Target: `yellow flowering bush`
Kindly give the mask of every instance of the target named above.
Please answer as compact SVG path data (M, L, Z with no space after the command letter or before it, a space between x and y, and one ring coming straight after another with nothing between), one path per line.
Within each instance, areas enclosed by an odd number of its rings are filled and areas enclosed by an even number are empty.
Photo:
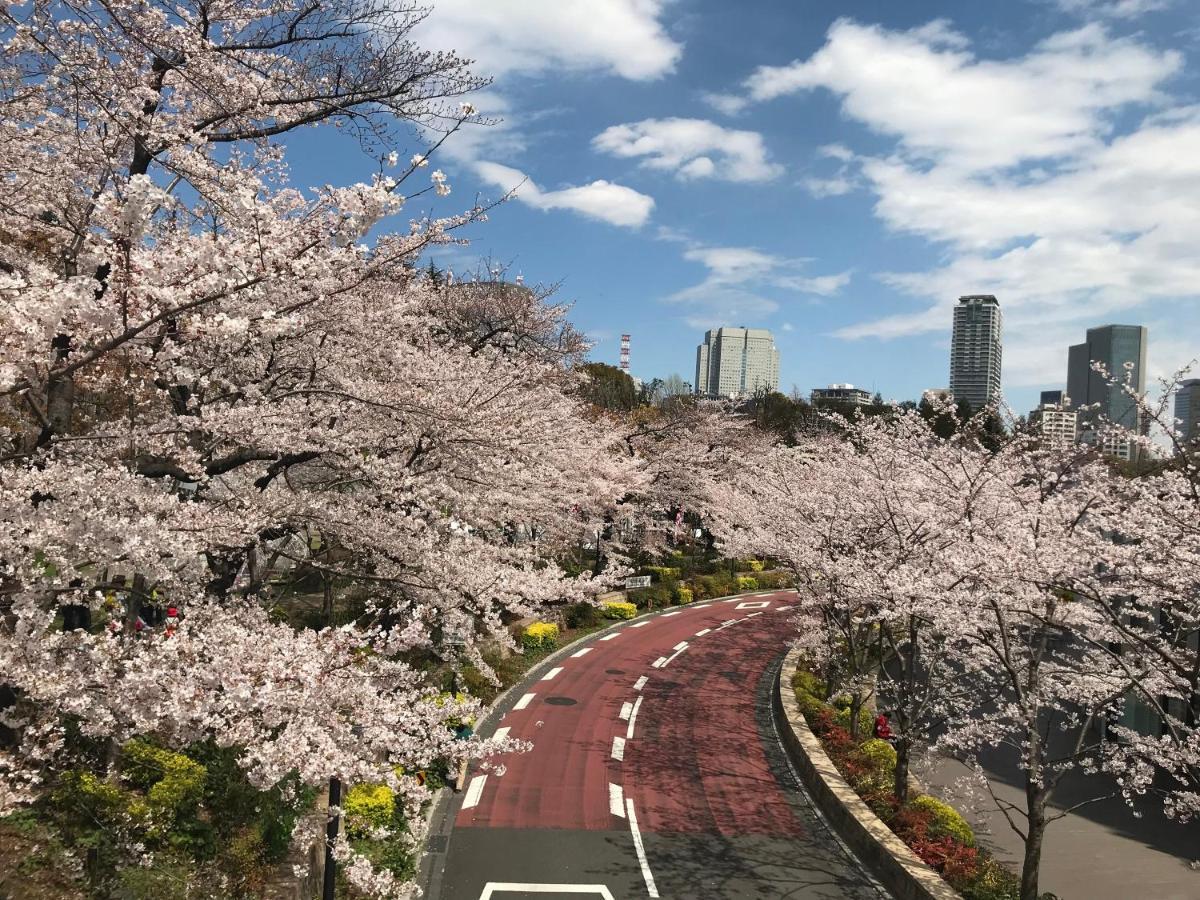
M635 604L626 602L616 601L606 601L603 606L603 614L605 618L614 619L631 619L635 617L637 612L637 608Z
M739 591L750 591L758 589L758 580L752 576L737 576L737 587Z
M559 630L557 625L553 623L535 622L525 629L522 636L522 645L526 651L535 651L552 649L557 646L559 635Z
M353 838L365 836L378 829L389 828L392 824L395 811L395 798L392 790L386 784L360 784L354 786L347 794L343 803L347 830Z
M684 604L690 603L694 600L694 595L691 588L680 586L675 589L675 598L679 604Z

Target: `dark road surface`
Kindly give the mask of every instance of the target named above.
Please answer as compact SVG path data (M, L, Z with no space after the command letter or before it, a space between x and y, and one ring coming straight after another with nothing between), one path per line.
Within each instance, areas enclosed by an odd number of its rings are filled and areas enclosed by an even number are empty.
M506 729L509 736L534 742L533 751L495 756L485 768L477 764L441 821L434 821L430 845L428 895L433 900L516 900L689 898L843 898L879 900L879 891L815 813L783 756L770 714L770 689L789 637L788 593L767 593L681 607L579 642L566 657L538 670L507 697L502 716L483 733Z

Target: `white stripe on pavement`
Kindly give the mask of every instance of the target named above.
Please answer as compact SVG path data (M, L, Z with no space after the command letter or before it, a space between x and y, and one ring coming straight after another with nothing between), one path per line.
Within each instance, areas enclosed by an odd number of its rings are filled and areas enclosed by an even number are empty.
M625 738L619 736L614 736L611 752L611 756L618 761L623 761L625 745Z
M554 679L564 669L561 667L554 667L542 677L541 681L548 681Z
M613 815L624 818L625 814L623 799L623 790L621 786L610 783L609 788L610 811Z
M496 729L492 737L497 740L502 740L507 739L511 727L506 726Z
M634 683L634 691L641 691L644 687L648 681L648 676L642 676Z
M649 867L640 832L638 828L634 807L631 799L625 799L631 831L640 866L650 898L658 898L659 894L651 871Z
M711 629L709 628L705 628L698 632L694 635L697 637L710 633Z
M620 635L620 630L611 634L604 636L599 639L602 641L608 641L612 640L616 638Z
M651 623L647 620L636 623L633 624L629 627L636 628L643 627Z
M651 665L655 668L660 668L666 663L666 658L659 656Z
M627 721L631 715L633 706L632 702L623 702L620 714L620 718Z
M673 649L677 651L685 649L688 647L688 643L686 641L682 641L674 646Z
M627 740L633 738L637 715L643 700L643 696L639 695L634 704L629 719L626 736Z
M474 777L471 781L463 801L463 808L473 808L478 804L487 779L487 775L480 775Z
M591 652L593 648L587 647L580 650L573 654L571 654L571 658L580 658L585 655Z
M522 710L528 707L535 698L537 693L527 693L520 698L513 708L515 710Z
M662 614L662 617L668 617L678 615L682 611L676 610L675 611L667 612Z

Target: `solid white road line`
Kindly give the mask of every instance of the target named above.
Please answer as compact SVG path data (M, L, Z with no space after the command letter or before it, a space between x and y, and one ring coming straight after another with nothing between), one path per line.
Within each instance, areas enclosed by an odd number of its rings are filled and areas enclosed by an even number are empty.
M634 691L641 691L644 687L648 681L648 676L642 676L634 683Z
M624 752L626 739L618 735L619 736L614 736L611 752L611 757L619 761L623 761Z
M479 775L474 777L471 781L463 801L463 808L473 808L478 804L488 776L486 775Z
M608 641L612 640L616 638L620 635L620 631L618 631L600 638L601 641Z
M665 659L661 667L664 668L677 657L687 650L687 646L685 643L682 648L678 650L669 657Z
M571 658L580 658L591 652L595 648L586 647L572 654L571 653Z
M637 715L643 700L643 696L639 695L634 704L630 715L627 729L626 738L628 740L633 738Z
M641 870L645 881L649 897L658 898L659 894L651 871L649 867L640 832L637 825L636 815L632 800L626 799L626 806L632 835Z
M632 624L630 627L635 628L643 627L651 623L647 620Z
M709 628L705 628L698 632L694 635L697 637L710 633L711 629Z
M672 649L678 651L688 647L688 642L684 641L677 644Z
M666 663L666 658L659 656L651 665L655 668L660 668Z
M540 893L563 894L579 894L596 895L602 900L614 900L612 893L608 890L607 886L602 884L592 885L570 884L528 883L488 882L478 900L492 900L493 893Z
M623 790L621 786L610 783L609 788L610 811L613 815L624 818L625 816L625 810L623 800Z
M541 681L546 681L553 680L564 669L561 667L555 667L550 670L542 677Z
M497 740L502 740L507 739L511 728L506 726L496 729L493 738Z
M627 721L632 713L633 706L632 702L623 702L620 714L620 718Z
M527 693L520 698L513 708L515 710L522 710L528 707L535 698L537 693Z

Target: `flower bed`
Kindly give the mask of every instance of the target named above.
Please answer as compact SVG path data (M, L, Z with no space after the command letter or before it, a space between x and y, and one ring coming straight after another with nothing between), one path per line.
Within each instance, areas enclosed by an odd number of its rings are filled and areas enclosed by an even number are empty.
M847 727L847 714L819 697L819 680L809 673L798 669L793 684L798 705L811 730L840 774L870 808L920 859L933 868L967 900L1019 900L1020 879L976 844L975 837L968 823L953 807L930 795L920 794L901 807L897 802L892 789L895 773L896 753L888 743L874 738L854 739Z

